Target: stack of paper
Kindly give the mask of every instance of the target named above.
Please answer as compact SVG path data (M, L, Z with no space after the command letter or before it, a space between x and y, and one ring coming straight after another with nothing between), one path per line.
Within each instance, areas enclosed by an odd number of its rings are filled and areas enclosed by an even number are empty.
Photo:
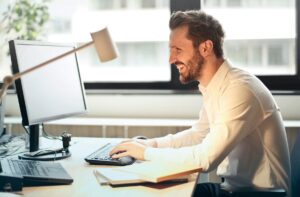
M177 164L165 164L146 161L141 163L135 163L131 165L122 167L108 168L100 168L95 170L95 174L98 180L102 179L104 184L106 182L112 185L129 184L135 183L150 182L155 183L181 178L192 173L201 171L201 168L198 166L181 165Z

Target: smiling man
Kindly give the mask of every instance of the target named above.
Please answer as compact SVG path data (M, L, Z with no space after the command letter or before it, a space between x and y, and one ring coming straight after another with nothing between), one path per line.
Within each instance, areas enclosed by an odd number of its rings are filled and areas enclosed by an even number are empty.
M224 58L223 49L224 32L219 22L211 16L201 11L179 11L172 14L169 25L171 30L169 48L170 46L170 64L175 64L180 74L180 82L187 83L194 81L199 81L199 89L203 97L203 104L199 114L199 120L191 128L173 135L168 135L164 137L146 140L132 140L121 143L110 153L116 158L129 155L141 160L146 160L187 164L195 164L200 166L205 173L217 168L217 174L226 180L221 184L207 183L198 185L197 190L204 196L227 196L222 187L252 187L275 188L284 188L289 192L290 174L290 162L286 135L280 111L271 93L257 77L240 69L233 67L229 61Z

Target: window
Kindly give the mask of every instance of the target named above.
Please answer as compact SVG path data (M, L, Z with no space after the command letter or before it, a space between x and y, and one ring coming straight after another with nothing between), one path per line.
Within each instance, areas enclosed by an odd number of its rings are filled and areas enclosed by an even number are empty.
M120 57L110 62L100 63L93 47L79 53L79 62L83 80L87 89L151 89L166 90L197 89L197 83L183 85L179 82L177 69L168 64L168 43L169 33L168 24L170 11L193 9L201 9L217 18L225 29L226 39L224 45L225 56L236 66L255 74L272 90L300 90L300 76L298 62L297 37L298 31L296 23L299 21L296 13L300 10L298 1L294 0L170 0L96 0L78 1L66 0L62 1L52 0L49 7L51 20L48 25L46 41L55 42L75 42L80 45L90 40L89 32L96 31L101 27L107 25L120 51ZM0 79L10 71L9 67L10 61L4 54L0 55ZM0 6L0 12L4 11L7 3L2 2L5 6Z
M76 42L78 46L91 40L90 36L90 32L96 31L107 25L111 34L118 47L120 54L118 59L105 63L100 62L93 47L79 52L78 57L83 80L87 88L98 89L98 88L113 89L117 88L122 89L127 88L126 83L130 86L128 89L134 89L139 87L147 90L148 84L170 83L171 79L171 70L168 61L168 43L169 33L168 22L170 14L170 5L169 0L110 0L112 1L100 0L74 1L70 0L60 1L58 0L53 0L49 3L50 19L48 25L46 37L43 40L50 42L62 42L60 43ZM1 72L2 76L9 73L9 69L5 72Z
M296 75L296 67L294 55L296 38L295 11L295 0L283 1L260 1L238 0L225 0L216 2L212 5L208 1L204 1L203 9L217 18L222 23L226 33L225 47L225 54L236 66L241 67L257 75Z
M62 42L67 41L71 42L75 40L79 45L90 40L89 32L97 30L103 26L107 25L118 47L120 53L120 57L113 61L105 63L100 63L93 48L79 52L79 61L84 82L87 84L92 83L115 83L106 87L110 88L118 83L161 82L167 82L171 80L171 75L170 68L168 64L168 38L169 32L168 28L169 10L169 0L130 0L114 0L110 1L100 0L79 1L75 2L70 0L61 1L57 0L50 5L52 17L51 23L53 31L48 35L48 40L55 42ZM63 13L59 10L70 10ZM69 8L70 4L73 4L73 8ZM69 9L62 9L64 7Z
M213 0L203 0L201 8L206 12L214 16L220 21L224 28L226 36L224 44L224 52L226 57L236 66L249 71L255 74L272 90L287 90L300 89L300 85L298 69L298 65L296 61L296 37L297 33L296 24L296 12L300 9L298 4L296 9L296 0Z

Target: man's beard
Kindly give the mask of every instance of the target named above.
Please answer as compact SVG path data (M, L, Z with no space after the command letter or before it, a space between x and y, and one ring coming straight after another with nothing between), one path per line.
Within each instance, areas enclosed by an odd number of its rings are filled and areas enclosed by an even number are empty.
M182 74L180 74L180 80L182 84L186 84L191 82L194 81L198 80L198 79L201 74L202 69L204 64L204 59L198 51L195 51L195 52L192 58L188 61L186 65L188 70L188 73L184 75Z

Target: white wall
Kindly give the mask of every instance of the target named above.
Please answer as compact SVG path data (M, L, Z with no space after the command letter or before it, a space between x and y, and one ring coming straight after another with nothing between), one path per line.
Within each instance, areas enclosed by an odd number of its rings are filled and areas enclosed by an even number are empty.
M100 117L109 117L151 118L197 118L199 109L201 106L202 98L199 94L191 95L119 95L115 94L109 95L106 94L100 95L91 94L93 95L87 95L88 112L87 116ZM281 96L274 96L281 110L285 120L300 120L300 95L291 96L283 95ZM10 93L6 98L6 116L16 116L20 115L18 101L16 95Z

